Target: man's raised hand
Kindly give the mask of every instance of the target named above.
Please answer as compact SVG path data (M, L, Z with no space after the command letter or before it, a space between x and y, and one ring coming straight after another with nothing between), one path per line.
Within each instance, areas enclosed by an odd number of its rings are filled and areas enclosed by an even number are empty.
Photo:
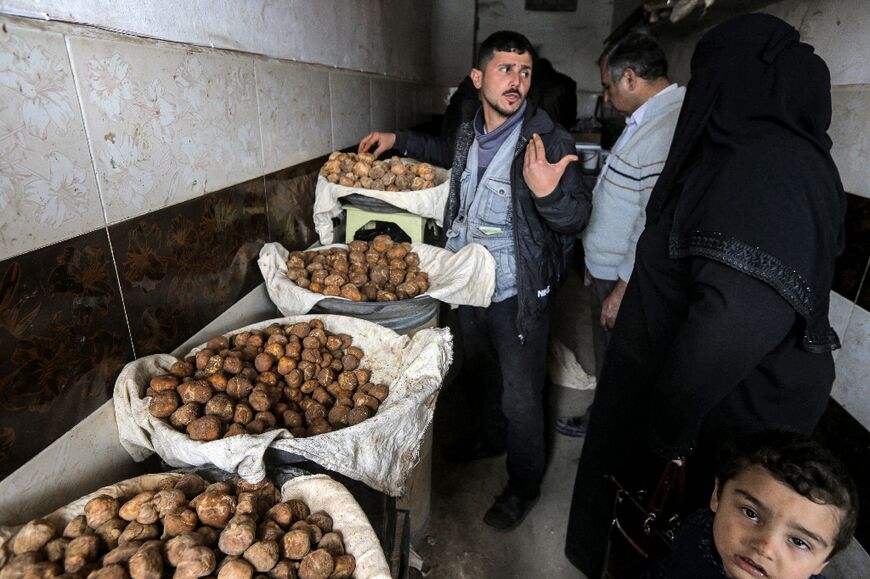
M534 134L526 149L524 161L523 176L531 191L538 197L545 197L552 193L556 188L569 163L579 160L578 155L567 155L554 164L548 162L543 142L538 134Z

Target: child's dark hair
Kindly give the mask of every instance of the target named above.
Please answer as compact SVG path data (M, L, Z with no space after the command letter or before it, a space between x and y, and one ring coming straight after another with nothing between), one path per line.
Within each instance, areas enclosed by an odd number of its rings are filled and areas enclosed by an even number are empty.
M818 504L834 506L841 510L840 524L829 559L848 545L854 535L858 516L858 492L852 477L844 465L828 450L812 439L800 434L774 430L768 430L737 438L724 452L717 475L719 494L727 482L751 466L760 466L767 470L774 478L787 485L801 495Z
M511 31L499 31L492 34L482 42L478 51L476 63L476 69L483 70L496 51L503 52L513 52L519 54L530 53L533 63L537 60L537 53L527 38L521 34Z

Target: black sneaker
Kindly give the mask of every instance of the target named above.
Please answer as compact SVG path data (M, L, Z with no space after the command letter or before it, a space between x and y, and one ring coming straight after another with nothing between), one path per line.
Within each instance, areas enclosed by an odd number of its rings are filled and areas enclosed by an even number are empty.
M560 434L571 437L581 437L585 436L587 429L587 425L584 414L580 416L565 416L557 419L555 425L555 430Z
M506 490L497 498L484 517L484 523L493 528L500 531L509 531L517 527L524 519L538 500L538 496L532 499L525 499Z
M505 447L495 448L484 445L480 440L470 441L461 440L445 446L444 451L445 458L448 462L459 463L464 463L486 458L491 458L499 456L505 453Z

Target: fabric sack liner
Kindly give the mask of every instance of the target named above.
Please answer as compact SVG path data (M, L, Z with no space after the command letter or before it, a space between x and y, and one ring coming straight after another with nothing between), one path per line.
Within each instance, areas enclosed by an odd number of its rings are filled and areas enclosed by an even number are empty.
M313 512L324 510L333 518L334 529L341 532L347 553L356 557L356 569L353 576L359 579L391 579L390 570L376 534L364 512L352 495L342 484L325 475L309 475L291 479L281 487L281 500L302 499ZM119 482L96 490L42 517L55 525L59 532L74 518L83 514L86 503L100 495L107 495L117 498L131 498L139 493L156 489L159 482L168 477L180 478L183 474L175 473L148 474ZM11 558L11 550L5 547L21 527L0 527L0 568Z
M452 337L449 330L437 328L423 329L410 338L368 321L350 317L330 315L302 315L263 321L223 335L228 336L243 331L265 328L274 322L284 325L321 318L328 333L348 333L365 353L361 366L372 370L372 382L388 384L390 393L375 415L359 424L336 431L305 438L294 438L287 429L276 429L256 435L247 434L208 442L195 441L163 420L152 416L148 409L151 398L144 395L151 377L166 372L177 359L167 354L152 355L135 360L124 367L115 384L113 401L121 444L135 461L141 461L156 452L164 461L175 467L213 465L224 471L237 474L253 484L265 478L264 454L269 447L309 459L328 469L342 474L392 496L399 496L404 492L405 480L417 462L423 435L431 421L441 384L452 360ZM201 344L184 357L193 355L206 346Z
M308 313L320 300L341 300L351 304L363 314L367 308L384 308L394 304L406 304L429 297L453 305L466 305L480 307L489 307L495 288L495 261L491 253L482 245L473 243L466 246L455 253L445 249L421 243L412 244L410 249L420 255L420 271L428 273L430 286L427 292L410 300L402 300L394 302L354 302L346 298L323 295L298 286L287 277L287 260L290 252L278 243L266 243L261 250L258 263L271 300L285 316ZM316 251L337 248L348 249L346 244L335 244L320 248L312 248Z

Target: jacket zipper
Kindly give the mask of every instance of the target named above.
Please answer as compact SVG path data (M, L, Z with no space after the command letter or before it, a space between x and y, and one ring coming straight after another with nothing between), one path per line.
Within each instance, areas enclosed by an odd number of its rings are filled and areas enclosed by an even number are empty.
M520 273L520 265L518 247L517 218L516 199L516 192L512 182L511 193L512 197L511 201L512 223L513 248L517 273L516 277L517 285L518 308L517 319L517 327L520 331L517 336L521 344L524 345L525 341L520 322L521 314L520 308L521 304L520 296L522 296L522 276ZM528 141L522 134L518 139L513 159L514 161L522 150L523 151ZM513 161L511 167L512 172L516 171ZM516 181L516 177L512 180Z

